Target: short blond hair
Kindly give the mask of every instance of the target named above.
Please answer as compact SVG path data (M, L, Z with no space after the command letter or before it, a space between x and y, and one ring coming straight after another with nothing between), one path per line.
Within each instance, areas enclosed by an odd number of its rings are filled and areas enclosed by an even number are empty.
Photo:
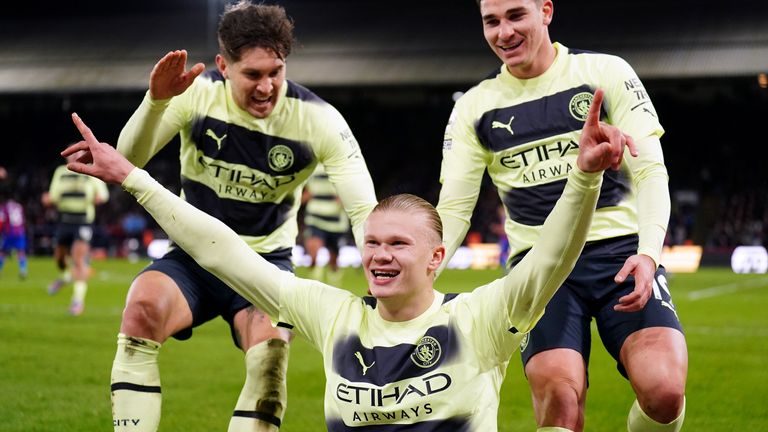
M386 198L380 201L372 211L372 213L383 211L400 211L408 213L417 212L421 212L426 218L428 225L436 236L438 244L443 242L443 227L441 219L437 211L434 206L425 200L417 196L410 194L397 194Z

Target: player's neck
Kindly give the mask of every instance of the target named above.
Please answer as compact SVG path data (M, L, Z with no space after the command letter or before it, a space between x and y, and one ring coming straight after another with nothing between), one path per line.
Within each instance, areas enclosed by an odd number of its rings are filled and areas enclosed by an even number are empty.
M425 312L431 306L434 301L435 295L432 286L428 286L408 297L400 296L378 299L378 310L380 315L384 320L394 322L402 322L411 320L416 318Z

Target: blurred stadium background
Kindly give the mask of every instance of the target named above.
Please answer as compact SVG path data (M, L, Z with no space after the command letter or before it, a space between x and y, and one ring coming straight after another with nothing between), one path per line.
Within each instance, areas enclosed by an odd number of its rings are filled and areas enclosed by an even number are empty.
M156 60L169 50L187 48L192 59L212 67L216 51L215 26L225 0L136 0L129 2L82 0L75 3L45 0L4 4L0 16L0 165L9 172L0 187L25 205L32 265L30 279L20 283L14 275L15 263L8 262L0 283L0 399L0 431L85 431L109 429L108 374L124 295L131 278L143 264L144 246L163 235L127 195L114 187L112 200L99 211L95 254L97 271L86 314L77 321L65 315L65 299L45 297L43 288L54 276L50 253L54 215L42 208L39 199L60 159L57 152L78 138L68 113L78 111L101 140L113 143L146 91L149 73ZM699 273L676 275L671 286L688 333L691 353L687 431L764 430L768 381L764 365L768 359L767 279L759 275L737 275L727 268L736 246L767 246L768 218L768 2L597 0L575 1L555 0L555 19L550 29L553 39L570 47L619 54L634 66L652 98L667 134L662 138L674 204L666 244L701 246ZM456 93L465 91L499 65L482 37L479 15L474 0L372 1L334 0L278 0L295 20L298 44L288 61L288 77L310 88L341 110L360 143L380 197L399 192L416 193L436 204L443 130ZM164 430L222 430L241 383L241 356L229 346L224 327L202 326L193 342L168 344L160 361L166 388ZM594 359L587 430L620 431L631 393L603 353ZM322 375L315 369L319 357L305 346L292 352L293 389L308 387L306 395L293 390L284 431L320 431ZM501 422L505 431L532 430L530 403L517 362L512 359ZM472 238L481 243L495 243L498 199L492 187L485 187L473 218ZM170 144L147 168L163 183L178 191L177 144ZM498 276L497 270L455 272L451 279L468 282L442 289L455 292ZM345 282L351 290L363 283L358 274L349 273ZM119 260L136 252L139 262ZM212 353L196 361L201 352Z

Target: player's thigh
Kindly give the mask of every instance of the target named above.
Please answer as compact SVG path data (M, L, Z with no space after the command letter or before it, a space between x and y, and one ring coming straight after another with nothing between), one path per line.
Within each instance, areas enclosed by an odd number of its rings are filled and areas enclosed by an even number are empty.
M643 394L660 393L664 390L675 393L683 393L687 374L688 355L684 335L678 329L667 327L650 327L635 332L627 337L620 351L621 362L626 369L628 377L637 394Z
M165 273L150 270L139 274L132 283L126 298L126 305L121 326L121 332L132 336L145 337L159 342L163 342L172 335L191 326L193 319L189 304L175 281Z

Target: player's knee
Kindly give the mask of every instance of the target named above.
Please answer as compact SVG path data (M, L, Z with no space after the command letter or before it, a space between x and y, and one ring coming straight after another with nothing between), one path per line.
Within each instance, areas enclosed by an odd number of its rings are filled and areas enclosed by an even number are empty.
M234 320L240 343L244 351L262 342L272 339L280 339L289 342L292 337L291 332L283 328L273 326L270 317L265 313L257 308L251 306L237 313Z
M644 394L638 394L638 400L643 410L649 417L658 422L666 424L676 419L683 407L684 401L684 390L679 386L671 384L667 384L653 390Z
M545 372L528 374L531 384L534 400L540 421L547 424L565 426L573 428L579 423L582 416L583 402L583 392L579 383L575 380L564 377L555 377Z
M161 342L165 340L166 336L161 334L165 325L167 314L158 303L147 300L136 300L128 303L123 312L121 331L127 335L142 337Z

